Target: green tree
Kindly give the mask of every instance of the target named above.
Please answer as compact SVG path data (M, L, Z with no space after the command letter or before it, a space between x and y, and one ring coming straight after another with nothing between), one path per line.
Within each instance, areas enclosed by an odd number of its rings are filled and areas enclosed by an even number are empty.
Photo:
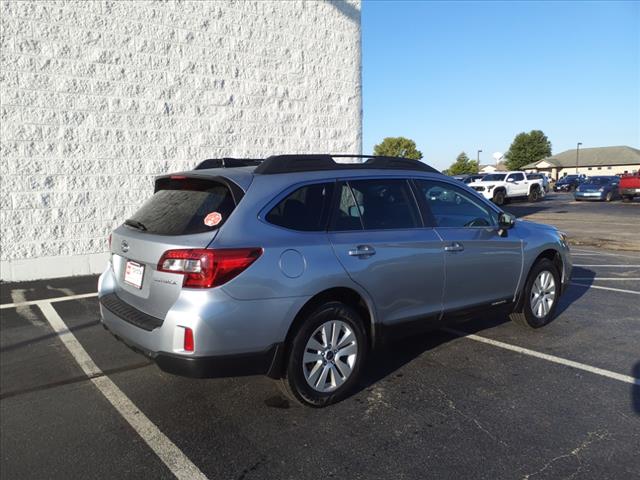
M508 151L505 155L506 161L506 165L509 170L518 170L528 163L536 162L543 158L547 157L551 155L551 143L545 134L540 130L533 130L528 133L523 132L516 135Z
M479 172L479 166L477 161L470 160L465 152L461 152L456 159L456 160L447 170L447 175L453 175L474 174Z
M401 157L418 160L422 159L423 156L421 151L417 150L416 144L413 140L403 137L386 137L381 143L374 146L374 155L387 156Z

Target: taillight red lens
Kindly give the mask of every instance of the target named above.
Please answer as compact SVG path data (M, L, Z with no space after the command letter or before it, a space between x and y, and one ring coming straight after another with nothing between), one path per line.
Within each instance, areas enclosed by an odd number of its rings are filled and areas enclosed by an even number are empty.
M184 274L183 286L193 288L211 288L219 286L227 282L242 272L261 256L263 248L242 248L240 249L196 249L170 250L164 253L158 264L158 271Z
M194 350L194 339L193 330L190 328L184 328L184 344L183 349L186 351L193 352Z

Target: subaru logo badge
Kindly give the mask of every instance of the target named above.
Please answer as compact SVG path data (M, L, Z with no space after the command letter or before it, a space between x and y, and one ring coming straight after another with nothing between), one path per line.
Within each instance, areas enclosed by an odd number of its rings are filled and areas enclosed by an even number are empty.
M126 240L123 240L121 243L121 248L122 252L127 253L129 249L129 245Z

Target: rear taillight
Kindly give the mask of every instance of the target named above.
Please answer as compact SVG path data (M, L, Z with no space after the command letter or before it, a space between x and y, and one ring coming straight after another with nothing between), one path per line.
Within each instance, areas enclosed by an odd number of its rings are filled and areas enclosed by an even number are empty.
M263 252L263 248L243 248L239 249L200 249L168 250L162 256L158 265L158 270L163 272L184 274L183 286L193 288L210 288L220 286L235 277L251 265Z

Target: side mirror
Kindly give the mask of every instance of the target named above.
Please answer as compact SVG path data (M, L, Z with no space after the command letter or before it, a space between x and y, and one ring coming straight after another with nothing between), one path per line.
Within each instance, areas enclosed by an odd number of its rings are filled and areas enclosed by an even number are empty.
M499 235L503 237L507 235L507 230L512 228L514 225L516 220L514 216L510 214L505 212L500 212L498 219L498 223L499 229L498 231Z

